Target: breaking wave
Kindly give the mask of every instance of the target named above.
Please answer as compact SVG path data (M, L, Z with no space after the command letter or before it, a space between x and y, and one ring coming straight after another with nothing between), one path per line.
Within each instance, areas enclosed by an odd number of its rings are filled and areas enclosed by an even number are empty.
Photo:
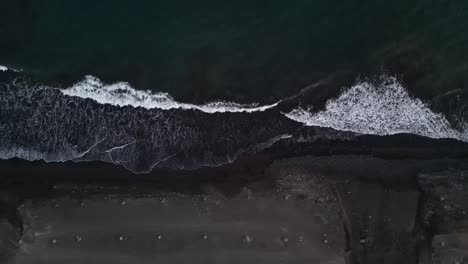
M0 159L20 158L31 161L42 160L49 162L78 161L102 161L120 165L136 173L148 172L155 168L194 169L205 166L218 166L232 162L240 156L253 154L274 144L278 141L288 138L300 125L285 118L277 111L259 111L249 113L217 112L189 111L177 106L177 102L171 101L172 108L121 107L116 104L101 103L85 97L70 96L58 89L46 86L31 85L27 82L15 81L0 85Z
M220 101L199 105L177 102L167 93L155 93L148 91L137 90L133 88L126 82L120 82L107 85L101 82L98 78L87 75L85 79L66 89L61 90L64 95L75 96L82 98L88 98L102 104L108 104L118 106L125 106L142 107L148 109L153 109L155 108L164 110L175 109L193 109L208 113L239 112L260 112L275 107L278 103L260 106L256 103L252 104L242 104L231 102Z
M306 97L296 96L293 102L288 98L275 104L263 106L221 102L198 105L177 102L167 94L136 90L123 82L106 85L95 77L87 76L84 80L66 89L35 85L20 81L0 84L0 159L20 158L27 160L42 160L50 162L77 161L102 161L120 165L136 173L148 172L155 168L194 169L206 166L219 166L233 162L240 157L254 154L270 148L278 142L283 142L274 147L285 153L294 150L297 144L306 144L312 148L314 143L322 140L354 141L360 133L383 136L401 133L408 133L433 138L451 138L468 142L468 129L455 129L442 114L435 113L419 99L413 97L393 78L388 78L377 85L367 82L361 82L342 92L340 96L327 102L324 110L318 111L295 107L308 104Z
M12 71L15 72L21 72L21 70L16 69L7 67L2 65L0 65L0 72Z
M6 66L0 65L0 71L5 71L9 70Z
M363 134L378 135L382 136L403 133L408 133L433 138L451 138L468 142L468 126L464 124L458 124L462 129L455 129L443 114L435 113L420 99L411 97L407 90L393 77L387 77L376 85L369 82L360 82L345 91L337 98L328 101L324 110L315 112L310 109L298 108L284 114L289 118L309 126L327 127L343 131L349 131Z

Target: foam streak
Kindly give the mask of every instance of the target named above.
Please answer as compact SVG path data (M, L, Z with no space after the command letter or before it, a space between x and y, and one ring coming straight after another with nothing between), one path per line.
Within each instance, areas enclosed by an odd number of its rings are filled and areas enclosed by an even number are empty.
M260 112L274 107L279 103L261 106L257 104L240 104L232 102L219 101L200 105L176 102L168 93L153 93L149 91L134 90L127 82L120 82L108 85L103 84L98 78L91 76L86 76L84 80L77 83L71 87L60 91L65 95L91 99L101 104L109 104L117 106L125 106L142 107L148 109L158 108L163 110L176 109L192 109L201 111L207 113L240 112L252 113L250 112Z

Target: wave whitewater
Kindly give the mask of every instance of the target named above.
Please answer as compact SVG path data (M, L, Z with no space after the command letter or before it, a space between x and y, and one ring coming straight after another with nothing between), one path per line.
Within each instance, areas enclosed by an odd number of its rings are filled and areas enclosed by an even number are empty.
M382 136L403 133L407 133L432 138L450 138L468 142L468 129L456 130L442 114L435 113L419 99L411 97L404 87L394 78L387 78L376 86L369 82L360 82L342 92L338 97L327 102L325 109L317 111L295 107L307 104L306 97L295 96L293 101L289 98L272 105L261 106L222 102L200 105L176 102L169 94L135 90L127 83L122 82L106 85L95 77L87 76L84 80L68 88L62 89L46 86L30 85L24 82L0 83L0 159L20 158L27 160L43 160L48 162L81 161L101 161L120 165L136 173L150 172L153 168L194 169L204 166L219 166L233 162L241 156L254 154L269 148L280 141L285 141L286 151L294 149L295 144L310 144L322 140L354 141L359 133ZM314 132L302 134L304 125Z
M459 130L454 128L443 114L435 113L423 102L417 98L411 97L407 90L399 83L395 77L386 77L376 85L369 82L360 82L345 91L337 98L328 100L324 110L315 112L310 109L298 108L284 114L289 118L309 126L327 127L339 130L381 136L405 133L413 134L437 139L442 138L450 138L468 142L468 124L459 124L463 129Z
M1 65L0 66L0 72L12 71L17 73L22 71L23 70L11 68Z
M167 93L153 93L150 91L143 91L134 89L127 82L120 82L107 85L101 82L98 78L88 75L85 79L66 89L61 90L64 95L75 96L82 98L88 98L102 104L109 104L117 106L125 106L142 107L148 109L153 109L155 108L164 110L175 109L183 109L187 110L192 109L208 113L239 112L244 112L248 113L265 111L278 105L278 103L268 105L260 106L256 103L252 104L242 104L231 102L220 101L199 105L177 102Z
M115 103L104 103L85 97L67 95L61 90L53 87L33 85L21 80L0 84L0 159L20 158L31 161L42 160L49 162L80 161L101 161L120 165L135 173L144 173L156 168L195 169L204 166L220 166L234 161L240 156L253 154L271 146L278 141L288 138L300 125L283 117L279 111L253 111L248 114L244 111L213 114L202 111L189 111L181 107L176 107L178 103L174 101L169 102L175 107L160 107L149 108L130 105L123 107ZM127 86L129 92L136 91Z

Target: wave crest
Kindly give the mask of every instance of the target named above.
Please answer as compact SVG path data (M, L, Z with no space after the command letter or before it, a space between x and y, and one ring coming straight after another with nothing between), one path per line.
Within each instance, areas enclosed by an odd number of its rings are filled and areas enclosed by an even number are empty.
M343 131L348 131L365 134L379 135L383 136L401 133L409 133L434 138L451 138L464 141L468 141L468 131L461 131L453 128L447 119L441 114L435 113L420 99L411 97L407 90L393 77L386 77L381 82L376 85L369 82L360 82L343 92L338 98L328 100L325 109L321 111L314 112L309 109L298 108L284 114L291 119L309 126L327 127Z
M278 103L260 106L256 103L252 104L242 104L231 102L220 101L199 105L177 102L167 93L136 90L130 86L127 82L119 82L107 85L101 82L98 78L88 75L85 79L66 89L60 91L65 95L91 99L101 104L108 104L118 106L125 106L142 107L148 109L153 109L155 108L164 110L175 109L193 109L208 113L239 112L260 112L275 107Z

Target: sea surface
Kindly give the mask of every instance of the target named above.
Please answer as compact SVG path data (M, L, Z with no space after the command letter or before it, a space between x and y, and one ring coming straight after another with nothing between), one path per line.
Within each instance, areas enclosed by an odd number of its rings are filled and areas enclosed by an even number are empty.
M101 161L122 166L135 173L147 173L155 168L188 169L222 166L238 159L274 148L276 152L288 153L299 145L307 144L310 148L319 143L353 144L368 135L384 142L390 137L403 134L431 144L447 140L462 148L468 140L468 2L438 0L398 1L234 1L85 1L2 0L0 4L0 159L42 160L47 162L82 161Z
M268 263L387 263L465 263L468 258L468 71L468 0L321 0L267 1L45 0L0 0L0 263L44 264L107 263Z

